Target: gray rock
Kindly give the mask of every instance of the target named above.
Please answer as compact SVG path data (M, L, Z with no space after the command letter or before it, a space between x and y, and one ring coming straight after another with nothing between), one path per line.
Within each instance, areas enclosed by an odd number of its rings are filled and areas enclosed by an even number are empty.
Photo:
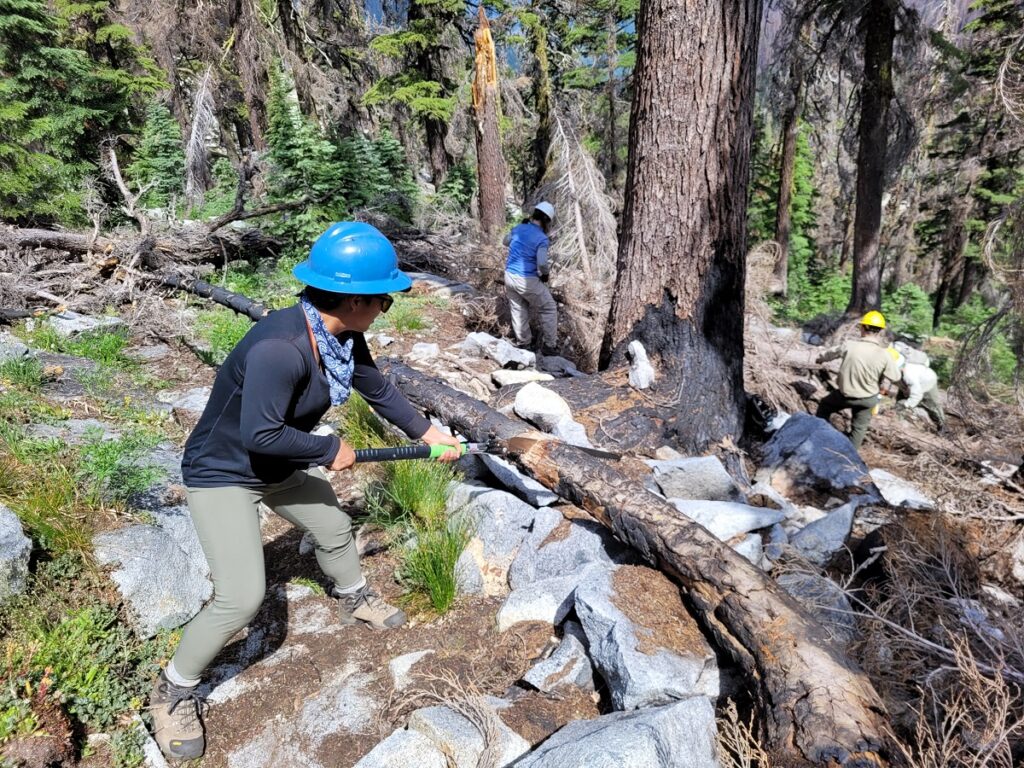
M592 573L607 571L610 566L591 564L580 571L562 576L538 580L511 592L499 610L496 619L499 632L503 632L517 623L528 621L543 621L555 625L561 623L574 608L574 596L577 586Z
M516 763L516 768L717 768L715 712L711 704L706 697L695 697L668 705L629 712L614 712L593 720L574 721L555 733L536 749Z
M830 512L824 517L806 526L793 536L791 542L793 546L806 559L820 566L827 564L837 552L844 547L850 534L855 513L859 505L858 498Z
M669 446L661 446L655 450L654 455L655 459L663 461L669 461L684 458L683 454Z
M579 377L585 375L579 371L577 367L569 360L561 356L552 356L547 355L539 357L537 364L538 369L549 372L557 377Z
M634 340L627 346L627 356L631 362L628 376L629 386L639 390L647 389L655 383L656 377L654 369L642 344L639 340Z
M110 576L133 612L138 634L144 637L154 636L159 629L179 627L193 617L212 594L205 558L198 559L185 551L169 530L161 526L139 524L96 535L93 540L95 556L101 565L116 565Z
M532 352L520 349L503 339L499 339L482 332L469 333L462 345L462 353L474 357L488 358L498 363L501 367L519 369L536 367L536 355Z
M901 341L896 341L893 345L899 353L903 355L908 363L913 363L930 367L930 358L926 353L907 344Z
M98 420L89 418L90 419L70 419L52 425L48 424L36 424L30 425L27 431L35 437L54 439L58 439L73 445L78 445L94 438L104 441L120 438L120 433L107 424Z
M515 413L521 418L525 419L544 431L550 431L563 419L572 417L571 407L559 394L535 382L527 383L517 394L514 403Z
M878 496L878 491L871 479L866 466L848 439L824 420L804 413L796 413L772 437L766 445L762 466L756 480L769 482L775 489L790 498L804 486L821 492L848 498L853 494L866 494Z
M653 468L656 481L665 496L669 498L721 501L743 501L743 494L717 457L713 456L681 458L667 461L649 460L645 462Z
M1010 555L1011 575L1018 584L1024 585L1024 536L1020 536L1010 551Z
M13 359L18 359L29 354L29 347L12 335L5 332L0 332L0 363Z
M595 667L607 684L613 707L618 710L628 710L661 705L676 700L699 696L717 697L719 693L719 677L715 654L698 630L695 621L686 613L680 598L677 615L682 625L676 639L689 647L647 649L643 643L651 636L651 629L634 624L614 603L613 572L603 570L590 573L575 591L575 608L589 644L589 652ZM654 571L651 578L665 578Z
M635 561L635 555L611 536L605 527L593 521L567 519L559 512L546 507L536 511L532 529L525 538L508 572L508 582L513 589L525 588L535 581L569 575L582 570L593 563L609 567L621 562Z
M82 333L97 331L109 331L125 325L121 318L108 316L88 316L70 311L65 312L48 317L48 324L60 335L66 338Z
M414 711L409 718L408 729L423 735L438 749L451 758L455 768L476 768L486 746L483 736L476 726L462 714L447 706L433 706ZM488 764L496 766L507 766L531 749L529 743L503 723L496 713L491 710L490 720L497 733L496 744L490 745L490 754L494 754L494 761ZM487 707L484 702L478 701L476 706Z
M786 547L789 543L789 536L781 524L775 524L769 528L764 538L764 554L769 560L774 561L780 559L784 553Z
M427 649L421 651L405 654L391 660L388 665L395 690L402 690L412 683L410 672L413 666L425 657L434 653L434 649Z
M29 562L33 543L24 533L20 520L13 510L0 503L0 604L15 595L20 594L26 588Z
M551 433L560 440L571 445L590 448L594 446L590 441L584 426L570 417L559 420L551 429Z
M167 344L157 344L126 350L126 355L131 358L143 362L156 362L164 359L171 355L173 351Z
M762 537L759 534L751 533L732 545L734 551L742 556L754 565L760 567L762 566L764 550Z
M457 590L460 594L482 596L486 594L485 587L484 573L487 563L479 552L483 544L476 538L470 540L458 559L455 566L455 578ZM504 594L504 590L499 586L490 587L499 594Z
M496 386L501 387L527 383L531 382L548 381L553 380L554 377L550 374L531 370L519 370L499 369L491 372L491 378Z
M198 387L183 391L174 391L157 394L157 399L161 402L169 404L174 409L189 412L200 416L205 408L211 393L211 387Z
M421 342L413 345L409 353L408 357L412 359L425 362L433 360L440 355L440 349L438 344L432 343Z
M788 516L794 509L792 504L775 489L770 485L764 482L758 482L752 486L747 496L749 505L781 510Z
M538 662L524 675L523 680L544 693L551 693L563 687L575 687L589 692L595 689L592 665L586 649L587 640L581 624L567 620L563 626L564 633L560 644L551 656Z
M497 456L482 453L480 457L487 468L499 483L532 506L537 507L547 506L558 502L559 498L556 494L535 480L518 471L511 463Z
M385 348L394 343L394 338L391 337L385 334L378 334L375 338L376 344L382 348Z
M774 510L726 501L706 501L673 499L668 499L680 513L703 526L722 541L727 541L738 535L769 527L785 519L784 513L778 510Z
M882 469L871 469L870 475L880 492L883 499L891 506L920 510L931 510L935 508L935 502L921 491L917 486Z
M974 633L985 635L1000 643L1006 642L1006 638L1003 630L991 622L988 611L983 604L976 600L961 598L950 598L949 603L960 613L960 622Z
M445 755L435 747L433 743L419 732L401 729L395 731L385 739L376 745L371 751L355 764L354 768L409 768L413 766L420 768L448 768L449 764Z
M858 637L856 619L851 604L841 588L827 577L809 573L788 572L777 577L777 583L794 598L821 624L827 629L832 637L843 645L847 645Z
M475 562L482 584L483 595L502 595L508 593L507 578L508 570L533 522L537 510L507 492L466 484L456 484L453 489L448 502L449 518L452 525L466 525L473 535L461 559L461 582L468 587L477 581L470 573Z

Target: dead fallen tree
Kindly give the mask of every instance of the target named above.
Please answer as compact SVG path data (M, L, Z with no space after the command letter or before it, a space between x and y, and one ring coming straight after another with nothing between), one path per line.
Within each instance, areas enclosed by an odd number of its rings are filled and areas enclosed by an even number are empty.
M540 442L528 451L513 457L517 464L544 485L583 508L680 585L705 627L744 670L761 703L772 744L789 763L865 768L885 765L883 704L868 678L829 638L826 630L802 612L796 603L767 576L706 531L607 462L587 455L571 446L555 442ZM390 362L385 366L403 392L414 402L473 440L507 439L530 430L527 426L400 363Z

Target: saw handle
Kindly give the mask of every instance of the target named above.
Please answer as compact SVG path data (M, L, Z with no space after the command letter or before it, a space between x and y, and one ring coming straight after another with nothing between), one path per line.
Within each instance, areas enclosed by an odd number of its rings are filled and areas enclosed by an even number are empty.
M393 461L398 460L423 459L438 459L453 447L449 445L437 445L431 446L420 444L396 447L361 449L355 449L356 463ZM467 443L461 443L460 455L465 455L467 451Z

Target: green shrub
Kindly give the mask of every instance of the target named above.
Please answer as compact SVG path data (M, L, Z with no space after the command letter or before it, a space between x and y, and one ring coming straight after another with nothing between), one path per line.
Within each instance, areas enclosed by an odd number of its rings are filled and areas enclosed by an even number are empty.
M466 211L476 191L476 170L464 162L451 168L448 175L437 191L436 197L443 209L458 212Z
M371 327L375 330L388 329L398 333L427 329L431 327L429 320L424 316L423 309L431 300L413 296L399 295L395 296L395 301L388 313L379 315Z
M232 350L251 328L253 324L249 318L238 314L226 308L217 308L201 312L196 326L200 337L208 346L209 362L215 365L221 365Z
M149 207L165 208L182 197L185 169L185 158L180 127L167 108L161 103L153 101L147 107L140 141L132 163L125 168L125 176L135 189L149 187L142 199L143 204Z
M155 442L150 435L136 431L114 439L103 439L101 431L86 432L86 441L79 450L77 479L97 497L113 501L126 501L131 495L141 493L151 487L160 477L162 473L158 468L145 462L146 453L155 446Z
M9 359L0 364L0 380L3 380L24 391L31 392L37 392L42 388L43 380L43 366L39 360L31 356Z
M928 294L915 284L905 284L894 292L883 297L881 309L887 320L887 325L894 333L920 341L931 335L932 327L933 308Z
M111 758L113 762L113 768L136 768L142 764L145 758L143 747L145 742L143 733L136 727L131 726L116 731L111 735L110 750Z
M227 158L221 157L214 162L212 169L214 184L213 188L205 192L202 206L189 212L189 217L204 220L218 217L232 210L235 202L238 183L238 174Z
M470 538L470 533L464 526L430 525L417 523L413 528L414 543L403 551L399 576L402 583L411 590L413 602L417 602L417 596L428 600L433 610L440 614L447 613L457 594L455 566Z

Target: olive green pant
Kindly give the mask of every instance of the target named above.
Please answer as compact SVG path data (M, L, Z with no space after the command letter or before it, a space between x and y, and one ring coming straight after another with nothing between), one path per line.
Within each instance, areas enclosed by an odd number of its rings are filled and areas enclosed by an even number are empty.
M174 669L185 679L198 680L207 666L236 632L248 624L260 608L265 595L265 571L259 514L260 501L301 530L310 532L315 540L315 554L320 567L341 589L358 583L362 577L350 519L340 507L335 492L321 469L296 472L282 483L259 487L192 488L188 490L188 504L200 542L209 565L214 589L213 598L185 627L173 660Z
M828 421L833 414L840 410L851 409L852 415L852 425L850 438L855 448L859 450L866 435L872 416L872 409L881 401L879 395L856 399L847 397L838 390L834 390L821 401L816 412L816 416Z

